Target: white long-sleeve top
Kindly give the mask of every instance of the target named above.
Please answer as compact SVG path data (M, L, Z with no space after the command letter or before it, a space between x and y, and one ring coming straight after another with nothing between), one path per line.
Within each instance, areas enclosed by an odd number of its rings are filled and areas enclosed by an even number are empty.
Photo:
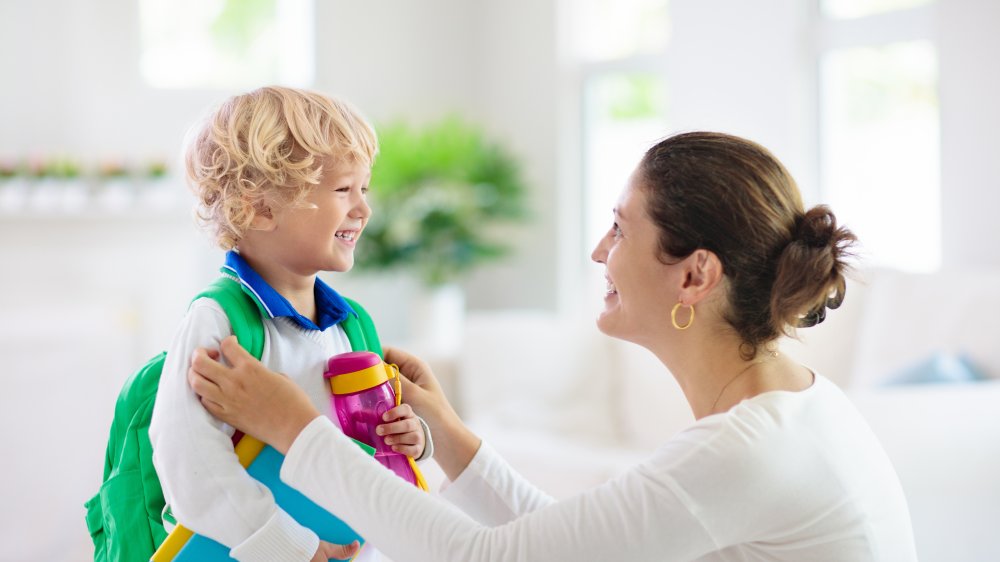
M810 388L800 392L770 391L742 402L726 413L705 417L663 444L644 462L602 486L558 503L529 484L484 443L464 472L442 492L450 504L416 490L383 471L370 469L365 457L327 419L317 418L296 438L280 473L283 480L336 513L396 561L478 561L630 560L906 562L917 560L907 506L896 474L875 436L842 391L820 375Z
M215 300L203 298L193 302L167 353L149 432L155 465L166 500L178 520L191 530L231 547L231 556L242 561L308 561L318 548L318 538L314 532L300 525L277 506L270 491L246 473L235 456L231 439L234 429L210 415L201 405L185 379L192 354L199 347L218 349L221 340L233 333L228 318ZM339 432L328 386L323 377L326 360L334 354L351 351L350 342L338 324L321 331L305 329L288 317L263 318L265 333L262 362L271 369L288 375L305 390L316 407L329 418L330 427ZM357 559L368 561L380 559L376 550L367 544Z

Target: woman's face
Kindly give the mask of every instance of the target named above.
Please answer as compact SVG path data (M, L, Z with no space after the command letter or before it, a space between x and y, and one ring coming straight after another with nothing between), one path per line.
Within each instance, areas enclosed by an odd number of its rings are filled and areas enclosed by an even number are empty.
M676 283L670 283L671 275L678 275L676 267L662 263L659 258L659 231L646 212L647 191L638 185L639 173L633 172L614 209L614 222L592 253L592 260L606 265L607 289L604 298L604 308L597 321L598 329L611 336L640 343L669 321L669 312L676 300Z

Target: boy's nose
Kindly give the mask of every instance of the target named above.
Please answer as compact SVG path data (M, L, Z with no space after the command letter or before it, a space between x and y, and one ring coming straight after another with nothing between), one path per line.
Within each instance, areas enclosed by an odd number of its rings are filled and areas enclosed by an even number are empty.
M370 207L366 198L362 196L359 199L357 203L352 210L352 216L360 218L366 219L370 217L372 213L371 207Z

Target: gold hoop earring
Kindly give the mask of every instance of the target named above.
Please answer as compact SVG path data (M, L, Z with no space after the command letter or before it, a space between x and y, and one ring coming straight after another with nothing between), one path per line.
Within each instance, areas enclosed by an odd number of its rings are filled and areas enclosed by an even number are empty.
M672 309L671 314L671 320L674 328L678 330L685 330L689 328L693 324L695 316L695 309L694 305L689 305L690 311L690 317L687 323L682 326L678 324L676 317L678 309L684 304L678 301Z

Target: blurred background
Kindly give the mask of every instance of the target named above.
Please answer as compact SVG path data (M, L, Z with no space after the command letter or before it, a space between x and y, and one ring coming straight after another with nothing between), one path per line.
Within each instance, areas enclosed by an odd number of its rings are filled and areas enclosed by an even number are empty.
M613 201L645 148L670 133L706 128L746 136L770 148L797 178L808 205L826 202L863 241L860 265L844 308L785 348L842 386L868 418L895 463L908 496L921 560L1000 560L994 525L1000 518L1000 296L1000 249L996 210L1000 202L1000 72L1000 4L992 0L445 0L361 2L298 0L3 0L0 7L0 428L6 452L0 467L0 561L85 560L92 556L82 505L99 487L108 428L119 386L145 359L165 348L191 296L215 276L223 255L195 225L179 163L185 131L216 104L235 93L274 83L314 89L352 101L376 126L384 144L372 184L378 223L361 239L357 269L324 279L369 308L386 343L408 347L431 360L463 415L525 474L560 498L598 484L637 461L692 420L672 378L643 350L601 337L592 325L604 291L603 270L589 260L590 249L609 226Z

